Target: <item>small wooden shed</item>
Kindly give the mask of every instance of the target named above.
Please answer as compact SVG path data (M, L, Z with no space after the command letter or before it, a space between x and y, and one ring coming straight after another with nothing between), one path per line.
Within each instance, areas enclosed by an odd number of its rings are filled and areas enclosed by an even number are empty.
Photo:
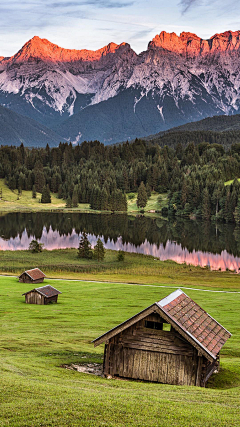
M50 303L57 303L58 295L62 293L50 285L47 285L42 287L36 288L21 295L25 295L25 302L29 304L37 304L46 305Z
M93 341L95 346L105 342L104 361L104 375L109 376L130 378L179 385L192 385L204 387L207 381L214 371L218 370L220 350L231 334L188 296L183 291L179 289L160 301L153 304L144 310L99 337Z
M34 284L42 283L45 277L46 277L44 273L39 269L37 268L33 268L35 269L28 270L22 273L19 277L19 282L28 283L36 283Z

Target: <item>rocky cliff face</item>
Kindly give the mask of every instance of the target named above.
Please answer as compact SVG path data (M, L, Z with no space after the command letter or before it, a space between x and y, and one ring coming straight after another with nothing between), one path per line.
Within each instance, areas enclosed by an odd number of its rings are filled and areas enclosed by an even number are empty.
M64 49L46 40L35 37L25 44L19 52L10 58L0 58L0 103L6 107L37 120L43 124L60 131L63 136L75 142L80 142L85 139L97 139L109 143L154 133L191 121L199 120L205 117L218 114L234 114L240 112L240 31L233 32L228 31L204 40L193 34L184 32L179 35L162 32L149 43L147 50L137 55L126 42L119 45L112 43L97 51Z
M208 54L230 52L234 51L238 51L240 47L240 31L228 31L221 34L217 34L207 40L203 40L196 35L188 32L182 32L179 37L174 33L167 33L163 31L152 40L149 44L148 48L160 48L165 49L169 51L188 56L203 56Z

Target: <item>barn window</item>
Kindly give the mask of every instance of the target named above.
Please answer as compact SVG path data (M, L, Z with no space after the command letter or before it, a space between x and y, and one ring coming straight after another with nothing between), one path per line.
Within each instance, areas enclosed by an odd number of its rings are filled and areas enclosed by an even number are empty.
M150 321L145 321L145 327L147 328L161 330L163 329L163 324L158 322Z

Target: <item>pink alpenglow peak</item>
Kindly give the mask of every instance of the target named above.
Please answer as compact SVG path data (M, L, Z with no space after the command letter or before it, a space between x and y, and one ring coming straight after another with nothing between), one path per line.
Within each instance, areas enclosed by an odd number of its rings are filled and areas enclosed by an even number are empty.
M174 33L168 33L163 31L150 42L146 50L137 55L128 43L117 44L113 43L95 51L85 49L79 50L62 48L57 45L36 36L31 39L12 57L0 58L0 102L17 113L25 115L58 132L64 138L76 144L86 140L98 140L107 144L151 135L190 122L217 115L231 115L240 114L240 31L227 31L221 34L216 34L206 41L194 34L184 31L179 36Z
M220 34L216 34L207 40L202 39L195 34L187 32L182 32L179 37L174 33L169 33L162 31L158 36L157 34L149 44L148 48L162 48L174 52L181 54L198 55L211 53L216 52L224 52L228 51L239 50L240 46L240 31L234 31L236 32L228 31Z
M115 53L120 47L125 45L125 43L118 45L114 43L110 43L106 46L102 48L95 51L87 50L66 49L62 48L57 45L50 42L46 39L42 39L37 36L35 36L27 42L15 55L9 58L9 62L22 63L26 61L37 60L41 60L45 62L64 62L87 61L95 61L99 60L104 56L111 53Z

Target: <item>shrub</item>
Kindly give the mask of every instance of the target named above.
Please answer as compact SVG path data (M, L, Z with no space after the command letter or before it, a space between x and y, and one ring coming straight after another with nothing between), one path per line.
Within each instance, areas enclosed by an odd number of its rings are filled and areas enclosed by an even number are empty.
M42 251L44 244L40 243L36 240L33 239L30 243L29 246L29 250L33 253L37 253L42 252Z
M121 250L118 251L117 259L119 262L122 261L124 261L125 256L125 252Z

